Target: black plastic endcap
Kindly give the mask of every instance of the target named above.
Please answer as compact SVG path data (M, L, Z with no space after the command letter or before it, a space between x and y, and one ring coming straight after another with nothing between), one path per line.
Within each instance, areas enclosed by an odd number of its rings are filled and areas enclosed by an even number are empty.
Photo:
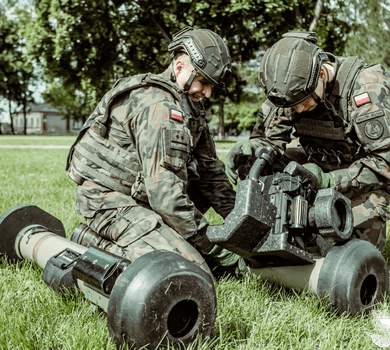
M126 268L115 284L109 299L107 318L109 333L118 346L127 343L135 349L145 346L149 349L154 349L160 344L168 344L180 347L187 345L196 339L199 335L204 338L210 335L216 319L217 302L214 283L210 275L194 264L178 254L165 251L154 251L139 258Z
M320 271L317 288L317 294L320 296L328 296L330 302L333 308L338 314L347 313L354 316L369 311L376 305L384 300L384 297L389 288L389 276L387 264L384 258L374 245L367 241L356 239L352 239L344 244L333 247L326 256Z
M65 238L65 232L64 227L61 221L38 207L33 205L20 205L10 209L0 216L0 254L5 254L9 260L20 260L15 250L15 241L18 234L21 231L25 228L32 225L39 225L45 227L49 231Z

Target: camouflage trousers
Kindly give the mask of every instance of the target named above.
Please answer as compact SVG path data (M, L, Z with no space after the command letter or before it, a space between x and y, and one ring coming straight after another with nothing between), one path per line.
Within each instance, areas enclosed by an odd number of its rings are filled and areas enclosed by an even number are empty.
M125 257L131 261L134 261L141 256L149 252L156 250L164 250L173 252L181 255L188 260L194 263L207 272L213 277L212 273L206 262L200 253L188 242L179 234L165 223L159 215L152 210L147 204L141 203L135 206L103 210L96 213L93 218L87 220L87 225L110 243L104 242L104 249L117 255Z
M351 200L351 204L354 223L354 228L352 236L359 239L370 241L382 253L386 242L386 221L390 219L390 215L388 207L390 194L380 189L375 189L363 194L358 195L348 192L343 194ZM282 171L287 164L293 160L301 164L304 164L308 162L307 156L301 148L292 147L287 149L285 153L273 166L273 171Z
M354 224L354 228L352 236L361 239L369 241L381 252L383 252L386 241L386 220L390 219L388 207L389 203L389 196L384 190L376 190L350 199L351 201Z

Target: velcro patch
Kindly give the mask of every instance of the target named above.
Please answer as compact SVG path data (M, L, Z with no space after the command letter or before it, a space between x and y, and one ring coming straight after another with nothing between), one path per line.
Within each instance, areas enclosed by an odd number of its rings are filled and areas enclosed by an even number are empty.
M173 109L172 109L170 114L170 118L177 121L183 122L183 113L180 111Z
M378 120L369 120L365 125L364 132L365 130L365 135L369 138L373 140L379 139L382 135L384 131L384 127L382 123Z
M354 99L357 107L362 107L360 106L364 105L368 103L371 103L371 100L368 93L366 92L367 93L363 93L356 96L354 96Z

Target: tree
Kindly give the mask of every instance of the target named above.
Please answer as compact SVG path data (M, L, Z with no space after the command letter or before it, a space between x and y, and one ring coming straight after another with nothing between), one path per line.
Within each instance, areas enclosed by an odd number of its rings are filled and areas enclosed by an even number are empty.
M5 8L0 9L0 95L8 101L9 110L11 122L11 129L14 134L14 129L12 117L12 102L15 102L17 107L22 106L24 114L24 131L25 135L27 126L26 115L27 104L33 100L32 95L32 91L35 77L32 64L24 59L24 53L25 43L20 34L20 28L23 26L26 15L19 12L18 20L10 18L6 14Z
M46 89L43 95L45 101L50 104L57 107L62 115L67 119L67 128L70 133L70 122L71 118L85 122L86 117L92 112L89 109L88 99L88 95L81 92L74 88L64 89L60 83L56 82L52 82Z
M37 0L35 4L35 16L25 28L24 35L28 41L27 52L32 59L37 60L38 65L44 69L44 80L48 83L60 84L70 97L76 91L90 98L90 105L96 104L103 91L109 90L114 70L118 68L117 62L119 58L117 49L118 43L115 25L115 18L110 10L109 2L101 1L78 1L66 2L58 0Z
M321 11L315 12L315 4L310 0L250 0L246 1L228 0L206 0L198 3L188 0L169 0L162 2L158 0L136 0L132 2L121 0L100 1L96 0L77 0L73 1L51 0L35 0L35 16L28 24L24 33L28 43L27 52L45 71L44 78L51 86L60 85L66 91L66 95L81 98L83 106L91 111L103 95L112 85L117 78L147 71L159 73L168 66L170 59L167 48L173 34L185 26L210 29L218 33L226 42L230 49L233 61L242 64L255 57L256 53L265 49L279 39L284 32L294 29L307 29L314 18L321 33L323 43L327 43L326 31L336 26L328 17L318 15ZM231 86L214 94L213 102L221 107L219 112L222 125L224 112L222 109L227 98L234 103L239 100L245 83L235 68ZM322 12L330 13L328 4L324 4ZM332 36L338 37L335 29ZM71 98L63 98L64 103Z
M347 2L350 11L351 32L347 40L345 48L345 55L358 56L364 58L369 63L377 62L390 68L390 30L389 26L390 20L390 0L372 0L368 1L356 0L351 0Z
M314 16L311 22L309 27L309 31L314 31L314 29L315 29L321 14L324 3L324 0L317 0L316 6L314 12Z
M336 10L331 8L328 4L321 0L316 3L311 1L268 1L260 0L241 4L241 8L234 7L238 12L237 17L233 15L226 20L225 26L221 27L221 31L228 40L228 44L232 51L233 60L237 65L236 82L240 87L238 89L234 83L229 89L237 93L234 97L225 91L220 98L229 97L229 101L237 104L240 100L252 104L248 115L244 115L246 108L241 102L238 109L229 106L229 110L235 109L235 116L225 118L225 123L228 127L235 125L240 129L254 126L257 119L257 113L253 113L255 101L258 100L258 110L265 94L258 95L258 90L255 97L251 98L249 93L242 95L240 88L247 86L249 81L253 80L252 86L258 86L258 71L261 59L266 49L279 40L284 33L290 30L304 30L315 29L319 38L319 44L324 50L339 53L343 51L345 32L349 26L336 16ZM227 10L222 3L216 3L216 7L220 8L222 12ZM254 80L248 76L255 76ZM247 41L249 37L253 41ZM216 119L215 113L212 118Z
M14 45L17 40L16 28L15 24L6 17L5 12L4 8L0 10L0 96L1 96L8 101L9 107L17 94L16 90L18 86L15 81L15 73L12 65L13 57ZM14 132L13 127L12 118L11 120L11 126L12 132Z

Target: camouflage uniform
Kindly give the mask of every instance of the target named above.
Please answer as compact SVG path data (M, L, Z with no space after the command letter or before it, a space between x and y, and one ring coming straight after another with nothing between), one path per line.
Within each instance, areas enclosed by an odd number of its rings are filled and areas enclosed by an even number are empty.
M335 68L335 75L332 81L327 83L325 95L326 100L311 111L297 113L291 108L278 108L266 99L258 115L258 121L250 138L250 142L255 146L273 145L282 156L273 170L281 170L291 159L303 164L309 162L314 163L333 175L336 189L351 199L354 217L354 236L371 241L381 252L384 248L386 236L386 222L390 217L388 209L390 182L390 75L389 71L379 64L366 65L364 61L353 58L346 59L328 54L328 58ZM300 148L286 147L294 137L299 137ZM355 74L346 74L350 66L357 63L360 65Z
M164 249L178 253L210 272L202 256L187 240L208 225L203 215L212 206L224 219L234 207L235 194L226 176L224 164L216 157L216 149L205 120L205 113L201 103L194 104L188 96L184 103L180 98L182 91L171 79L170 67L163 74L152 77L168 84L167 88L152 83L126 92L125 84L131 84L126 80L117 83L111 91L107 93L86 123L89 127L85 134L81 134L69 156L68 175L78 183L76 198L76 211L85 217L90 227L110 242L105 249L133 261L140 256L155 249ZM184 112L189 105L192 114ZM99 144L94 146L98 138Z

